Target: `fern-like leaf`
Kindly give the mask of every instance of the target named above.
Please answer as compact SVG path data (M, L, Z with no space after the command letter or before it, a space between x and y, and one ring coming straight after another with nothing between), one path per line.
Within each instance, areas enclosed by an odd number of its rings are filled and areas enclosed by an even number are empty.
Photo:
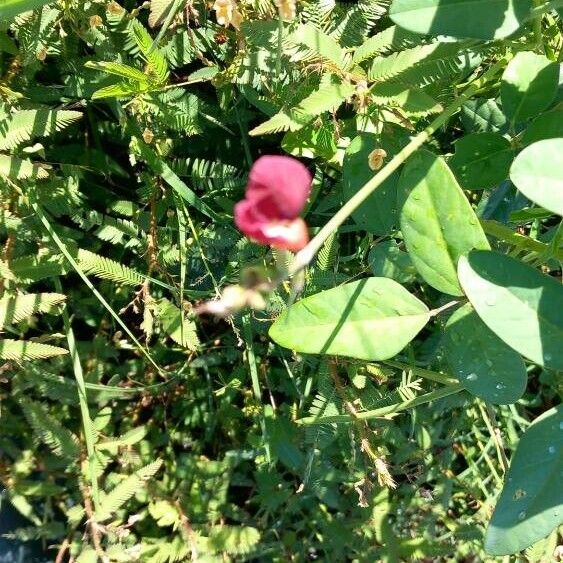
M79 443L75 435L66 428L62 426L58 420L47 412L43 405L32 401L28 399L22 398L20 402L23 412L30 425L40 441L46 444L52 451L56 455L67 459L70 461L76 461L79 457L80 450Z
M133 269L123 265L118 262L83 249L79 249L77 253L78 264L85 274L91 274L102 279L110 280L125 285L135 286L143 283L144 277Z
M68 350L58 347L37 342L6 339L0 339L0 359L7 360L20 361L50 358L62 355L67 354Z
M99 511L96 516L99 521L103 521L108 519L118 510L141 488L143 483L155 475L162 464L162 460L157 460L140 469L128 476L120 483L113 488L109 493L105 495L100 504Z
M32 315L38 313L49 313L55 306L64 302L67 296L56 293L42 293L37 294L20 295L13 297L6 296L0 299L0 330L11 324L15 324Z
M69 126L74 123L82 117L81 112L62 110L34 109L36 110L20 110L8 116L0 121L0 150L9 150L15 148L22 143L27 142L38 137L46 137Z
M0 154L0 178L3 177L1 176L15 180L36 179L43 179L48 178L49 174L47 170L33 163L27 159L22 159L4 154Z

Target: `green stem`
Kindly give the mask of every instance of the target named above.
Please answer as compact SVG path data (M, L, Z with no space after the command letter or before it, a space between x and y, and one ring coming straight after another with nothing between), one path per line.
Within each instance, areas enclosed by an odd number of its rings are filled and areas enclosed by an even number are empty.
M87 395L82 366L76 344L76 340L72 329L67 307L64 306L62 313L69 351L78 391L79 404L81 413L84 436L88 458L89 472L89 478L91 489L93 503L96 511L98 510L100 502L99 497L99 490L96 472L96 457L94 439L95 432L88 408ZM59 278L55 277L54 282L57 292L63 293L62 285Z
M549 245L520 234L513 231L509 228L493 220L481 220L480 223L485 233L498 239L508 243L518 248L555 258L559 261L563 261L563 250L553 247Z
M391 161L372 178L354 195L342 207L320 230L316 236L297 254L289 269L289 276L293 275L307 266L329 236L363 203L366 198L388 178L442 126L453 116L464 103L505 65L507 61L503 58L490 67L487 71L461 94L452 105L445 109L427 128L412 139L410 143L395 155Z
M250 316L249 314L242 315L243 337L245 344L249 369L251 377L253 392L256 401L260 404L261 412L261 419L260 421L266 455L268 462L271 461L269 446L267 438L267 433L265 417L262 402L262 394L260 385L253 340L253 335Z
M320 417L307 417L296 421L300 424L305 425L336 423L347 423L356 420L366 420L374 418L383 417L419 406L459 392L465 390L461 384L453 384L419 396L411 400L391 405L368 411L358 413L354 416L348 415L339 415Z
M281 74L281 65L283 49L283 19L282 17L281 6L278 10L278 27L277 48L276 69L276 73L279 78Z
M32 200L30 204L43 224L46 230L61 252L94 295L106 309L134 343L146 358L155 368L159 374L163 374L163 370L158 365L152 357L149 352L139 341L111 306L94 286L82 270L76 261L69 252L65 245L52 227L50 223L37 202Z
M543 13L538 15L534 16L533 25L534 34L536 42L535 49L540 50L545 54L545 50L543 42L542 26L541 28ZM542 0L534 0L534 4L537 9L543 4Z

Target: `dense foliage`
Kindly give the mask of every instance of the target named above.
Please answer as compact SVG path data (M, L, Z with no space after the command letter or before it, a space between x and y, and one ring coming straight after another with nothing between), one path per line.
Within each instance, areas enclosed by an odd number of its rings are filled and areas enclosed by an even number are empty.
M563 72L563 2L538 0L215 0L85 0L1 0L0 5L0 510L7 502L30 523L7 534L20 541L39 540L56 562L295 561L494 561L511 554L529 562L558 560L562 504L563 238ZM251 163L266 153L298 157L312 173L312 189L303 214L312 242L296 254L252 242L233 226L233 207L243 196Z

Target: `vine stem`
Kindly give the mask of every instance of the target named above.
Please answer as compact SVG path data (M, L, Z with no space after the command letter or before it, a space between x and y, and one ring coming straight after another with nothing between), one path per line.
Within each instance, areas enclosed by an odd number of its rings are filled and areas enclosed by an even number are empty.
M507 63L504 57L493 65L458 97L456 101L447 108L425 129L410 141L411 142L395 155L390 162L365 184L355 195L351 197L329 221L324 225L313 239L300 251L296 255L288 271L288 275L292 276L307 266L331 234L336 231L349 216L363 203L366 198L388 178L441 127L454 115L461 106Z

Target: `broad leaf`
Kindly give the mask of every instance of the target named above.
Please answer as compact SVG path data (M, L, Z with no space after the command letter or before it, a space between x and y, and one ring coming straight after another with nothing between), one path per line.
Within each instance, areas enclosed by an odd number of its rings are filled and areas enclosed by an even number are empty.
M506 555L519 552L547 535L563 522L563 487L561 487L561 477L563 473L563 406L559 405L538 417L522 436L512 460L505 483L488 528L485 540L485 548L491 555Z
M506 37L516 31L529 15L533 4L533 0L473 0L469 1L451 0L393 0L390 10L390 16L394 23L408 30L416 33L438 35L447 35L459 38L471 38L487 40Z
M522 137L522 144L526 146L541 140L562 137L563 135L563 110L555 110L543 113L534 120L527 128Z
M457 279L456 268L459 257L474 248L489 248L488 242L470 205L457 183L453 174L442 158L424 150L419 150L407 163L401 175L398 190L401 229L411 260L425 281L440 291L452 295L463 295Z
M398 180L398 174L394 173L363 202L352 214L354 221L368 232L381 235L387 234L398 224L398 217L396 199L396 188ZM354 138L346 150L343 163L343 181L344 195L346 200L350 199L365 183L377 173L369 165L369 155L376 149L384 149L390 159L392 155L392 149L390 145L382 140L381 136L372 134L363 134Z
M455 143L455 154L449 161L450 166L463 188L468 189L481 189L493 187L507 178L513 158L513 151L509 140L497 133L488 132L472 134L463 137Z
M559 77L559 65L550 61L547 57L530 52L520 52L510 62L504 72L500 89L503 110L513 123L524 121L537 115L551 104L555 98L557 92Z
M513 349L539 365L554 369L563 369L563 315L563 286L554 278L547 276L515 259L497 252L489 251L473 251L466 257L460 258L458 270L460 283L473 306L485 324Z
M8 19L13 17L20 13L38 8L50 3L53 3L54 0L3 0L0 4L0 19Z
M466 304L452 315L446 324L444 335L444 345L447 358L453 371L467 390L478 397L495 404L508 404L516 402L522 395L526 387L527 377L526 367L521 357L490 330L479 317L470 304Z
M535 203L553 212L563 216L563 168L561 162L563 151L563 138L555 138L539 141L525 148L517 157L510 170L510 178L516 187L527 197Z
M374 275L390 278L400 283L408 283L413 281L416 276L416 271L408 254L399 248L398 244L393 240L378 243L370 252L368 256L368 263Z
M506 117L493 99L475 98L464 103L461 109L461 116L465 130L468 132L497 132L504 133L508 128L509 124Z
M304 353L339 355L368 360L383 360L393 357L409 343L428 322L430 315L427 307L399 284L387 278L369 278L319 293L298 302L285 310L270 328L269 335L279 345Z

